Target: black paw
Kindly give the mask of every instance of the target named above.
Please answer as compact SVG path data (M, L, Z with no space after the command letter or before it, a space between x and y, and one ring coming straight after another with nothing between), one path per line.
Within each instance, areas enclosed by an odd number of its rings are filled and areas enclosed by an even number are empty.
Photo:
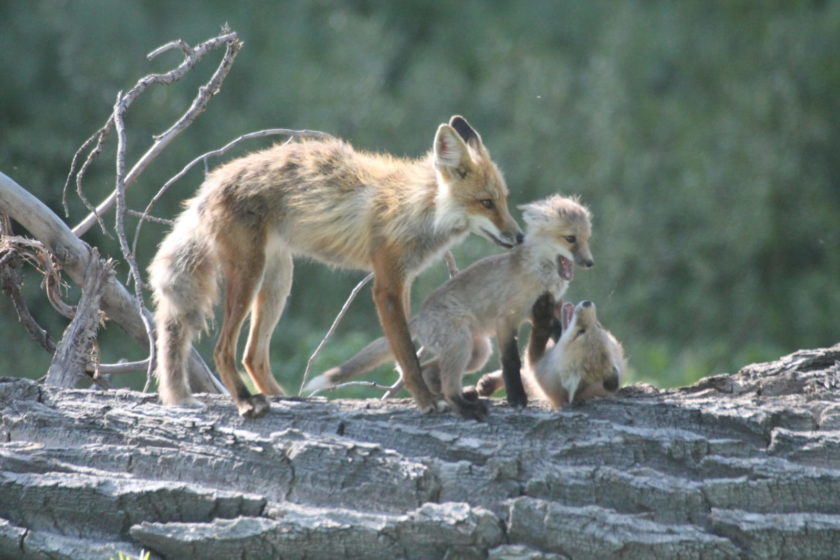
M468 400L460 396L454 399L450 399L450 404L455 411L464 418L479 421L483 421L486 417L489 411L486 403L480 399L472 400Z
M475 401L479 399L479 394L474 386L465 386L462 390L462 395L465 400L470 401Z
M513 391L509 391L507 396L507 400L510 406L517 408L526 408L528 401L527 395L524 391L520 392Z

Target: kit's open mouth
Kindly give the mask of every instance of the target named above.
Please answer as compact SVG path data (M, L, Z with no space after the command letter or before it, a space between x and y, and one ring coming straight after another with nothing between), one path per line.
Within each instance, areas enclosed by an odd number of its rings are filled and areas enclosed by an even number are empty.
M575 307L572 303L568 303L568 302L563 304L561 311L561 320L562 328L564 332L568 329L569 324L570 324L574 314Z
M574 266L572 261L562 255L558 255L558 273L560 277L569 282L573 280L574 274Z

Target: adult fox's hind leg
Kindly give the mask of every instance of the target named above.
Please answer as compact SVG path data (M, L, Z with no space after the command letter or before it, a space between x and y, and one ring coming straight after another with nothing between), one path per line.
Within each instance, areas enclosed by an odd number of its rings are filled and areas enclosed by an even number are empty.
M222 380L232 397L240 415L244 417L257 417L266 413L271 406L263 395L251 395L241 378L235 364L238 337L243 323L251 307L262 279L265 267L265 243L260 243L260 236L243 228L230 227L218 248L225 284L225 291L222 324L214 352L215 363Z
M244 366L257 388L264 394L279 395L285 394L282 387L277 383L271 372L269 351L272 334L283 312L287 298L291 290L293 271L293 260L289 249L285 248L268 254L261 286L255 297L251 308L250 327L243 360Z

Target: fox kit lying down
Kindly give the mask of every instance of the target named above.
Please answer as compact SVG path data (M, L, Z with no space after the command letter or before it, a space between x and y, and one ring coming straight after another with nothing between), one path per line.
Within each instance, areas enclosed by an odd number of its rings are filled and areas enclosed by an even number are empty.
M535 298L547 291L560 299L573 277L573 266L591 267L594 263L589 247L591 233L590 212L575 199L555 195L522 207L527 232L523 243L507 253L482 259L451 278L430 294L409 326L414 341L436 357L422 366L424 381L433 394L442 395L453 409L465 417L480 419L487 413L486 405L477 399L464 399L461 389L461 379L464 372L474 371L484 366L491 352L490 336L496 335L501 351L502 373L508 392L508 401L514 406L524 406L528 402L519 374L520 362L516 334L522 321L526 319ZM313 379L303 390L312 391L322 389L369 371L394 358L384 338L379 338L343 364Z
M595 303L584 301L575 306L569 303L563 304L560 310L561 322L557 321L555 299L547 292L535 302L532 312L533 323L528 347L523 379L528 396L549 401L557 408L575 401L579 402L597 396L606 396L615 392L620 386L626 367L622 346L598 321ZM476 387L479 396L488 396L502 386L502 372L495 372L483 375Z

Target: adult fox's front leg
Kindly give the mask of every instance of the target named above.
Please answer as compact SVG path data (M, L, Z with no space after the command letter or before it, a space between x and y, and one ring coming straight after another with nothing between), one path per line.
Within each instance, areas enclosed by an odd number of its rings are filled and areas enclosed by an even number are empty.
M412 395L421 411L430 412L436 409L435 400L422 378L420 365L408 326L405 304L408 300L406 293L407 289L405 276L399 268L399 260L393 251L379 250L371 257L375 277L373 291L373 298L383 330L397 362L401 369L405 386Z

